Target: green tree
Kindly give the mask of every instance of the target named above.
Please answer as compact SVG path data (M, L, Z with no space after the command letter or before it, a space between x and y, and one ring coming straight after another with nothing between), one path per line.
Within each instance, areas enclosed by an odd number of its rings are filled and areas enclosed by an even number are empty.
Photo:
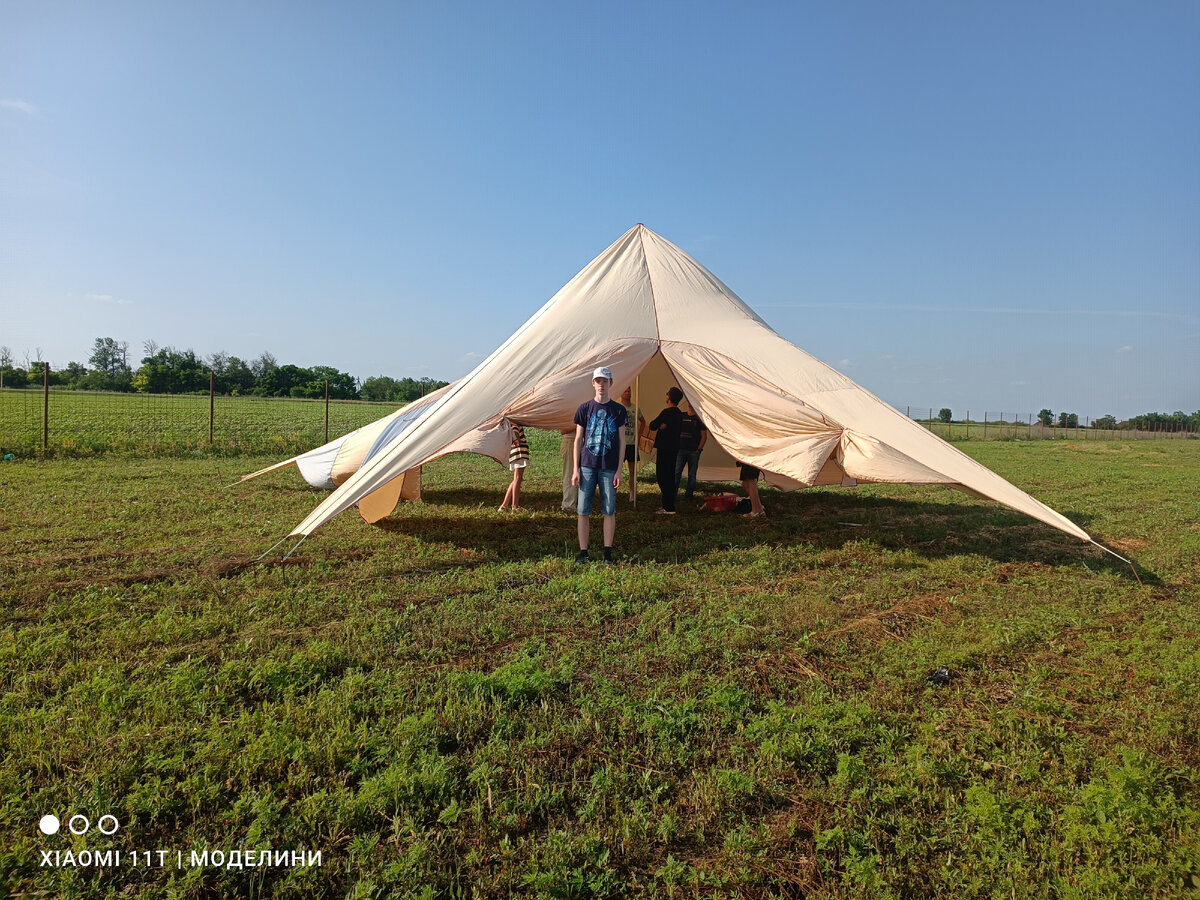
M209 369L213 374L214 389L217 393L238 395L250 392L254 386L255 378L248 364L235 356L231 356L221 351L209 355L207 361Z
M1200 411L1191 415L1186 414L1182 411L1176 411L1170 415L1156 412L1139 415L1129 420L1130 427L1140 430L1150 430L1162 432L1174 432L1194 430L1200 427Z
M949 408L943 408L939 410L938 416L938 420L944 423L949 424L952 420L952 410Z
M249 364L236 356L229 356L225 369L218 381L221 392L236 395L241 395L251 393L255 384L255 377Z
M66 384L73 388L82 388L86 387L85 382L86 377L90 374L86 367L76 361L71 361L61 373Z
M43 385L45 378L45 374L46 362L40 359L41 353L39 349L34 360L28 362L27 369L27 382L29 386L39 387Z
M329 397L337 399L358 399L359 393L357 380L351 375L327 366L316 366L311 369L317 388L316 396L320 398L324 396L324 382L329 381Z
M168 346L144 358L133 385L138 391L148 393L182 393L207 391L209 386L209 368L191 349L180 351Z
M80 379L80 386L86 389L102 390L127 391L131 389L133 373L128 363L128 353L129 347L127 342L119 342L110 337L97 337L94 342L93 351L88 360L91 369L87 376Z
M408 403L421 398L449 383L429 378L414 379L409 376L398 380L390 377L381 375L370 377L363 382L361 392L362 399L366 400Z
M1092 423L1092 427L1095 428L1110 430L1115 429L1117 425L1116 417L1110 414L1098 418Z
M93 370L100 370L112 378L121 372L130 369L127 362L128 344L124 342L119 342L110 337L99 337L95 339L93 351L89 359L89 363Z
M26 372L13 366L12 349L7 346L0 346L0 386L15 387L23 387L26 383Z
M260 379L279 366L276 359L269 351L264 351L259 357L250 364L250 368L256 379Z
M1048 427L1053 424L1053 414L1051 410L1047 408L1043 408L1038 414L1038 419L1041 425Z
M290 364L269 367L256 379L254 393L261 396L276 397L297 396L295 397L318 396L311 384L315 379L311 370Z
M404 378L399 381L399 394L395 399L401 402L411 402L421 398L449 383L426 377L420 379Z
M398 384L395 379L383 375L369 377L362 383L361 396L363 400L380 402L394 400L398 389Z

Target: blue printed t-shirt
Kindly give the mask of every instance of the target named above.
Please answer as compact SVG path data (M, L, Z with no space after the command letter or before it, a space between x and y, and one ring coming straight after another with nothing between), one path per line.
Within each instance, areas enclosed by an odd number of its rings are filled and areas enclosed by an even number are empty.
M618 435L628 419L626 409L619 401L611 400L603 404L591 399L577 408L573 423L584 427L584 441L580 454L580 466L608 471L615 471L620 467Z

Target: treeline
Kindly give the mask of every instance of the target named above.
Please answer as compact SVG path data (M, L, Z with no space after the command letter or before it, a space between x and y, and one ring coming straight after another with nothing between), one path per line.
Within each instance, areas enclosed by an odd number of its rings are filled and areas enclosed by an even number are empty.
M1190 414L1179 411L1169 414L1153 412L1133 417L1124 421L1118 421L1114 415L1105 415L1090 422L1090 427L1105 430L1125 430L1171 432L1200 431L1200 411ZM1039 424L1048 427L1078 428L1082 425L1076 413L1059 412L1056 420L1051 410L1043 408L1038 415Z
M327 381L330 398L401 402L411 402L448 383L431 379L372 377L360 383L354 376L328 366L304 367L280 363L267 351L250 362L220 351L203 358L190 349L181 350L150 341L143 345L145 355L136 369L129 362L129 344L107 337L97 338L87 365L72 361L64 368L50 371L50 385L67 389L165 394L208 393L211 373L214 389L218 394L323 399ZM0 346L0 383L5 387L42 387L45 365L40 359L27 361L25 366L14 365L10 349Z
M1200 430L1200 411L1188 415L1179 410L1171 414L1149 413L1134 417L1120 427L1128 427L1133 429L1170 432L1193 431Z
M1037 414L1037 422L1043 427L1050 428L1059 427L1072 429L1082 427L1105 430L1127 430L1169 432L1189 432L1200 431L1200 410L1189 415L1179 410L1170 414L1154 412L1136 416L1124 421L1118 421L1114 415L1104 415L1084 426L1075 412L1061 412L1056 415L1049 408L1044 408ZM966 421L954 419L951 408L941 408L937 417L938 421L947 424ZM998 419L988 424L1009 424ZM981 424L974 420L971 424Z

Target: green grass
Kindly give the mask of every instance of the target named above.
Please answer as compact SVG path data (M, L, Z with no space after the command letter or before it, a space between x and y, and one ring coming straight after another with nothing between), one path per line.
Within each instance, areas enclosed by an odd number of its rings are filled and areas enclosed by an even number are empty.
M644 472L638 509L620 504L616 568L573 566L574 518L558 512L557 436L535 432L525 515L495 512L508 474L489 460L453 456L427 469L426 499L372 528L347 511L283 562L253 562L321 499L290 470L226 490L224 486L271 459L62 460L0 463L0 678L0 883L11 895L79 897L1187 897L1200 888L1200 504L1200 443L968 443L965 450L1138 563L1138 576L1113 557L1020 515L947 489L881 486L764 494L766 521L687 511L668 521L655 516L653 477ZM186 865L191 850L321 850L322 867L199 868ZM41 851L169 850L167 867L51 868L40 866ZM44 813L117 816L116 836L41 836L35 824ZM927 680L937 666L951 669L950 685Z
M1075 427L1059 426L1043 427L1031 416L1029 421L1018 420L982 421L956 421L952 423L944 423L938 420L915 419L921 424L943 439L954 442L987 440L992 441L1062 440L1072 442L1190 439L1197 439L1196 430L1167 432L1146 430L1116 429L1103 429L1089 426L1085 423Z

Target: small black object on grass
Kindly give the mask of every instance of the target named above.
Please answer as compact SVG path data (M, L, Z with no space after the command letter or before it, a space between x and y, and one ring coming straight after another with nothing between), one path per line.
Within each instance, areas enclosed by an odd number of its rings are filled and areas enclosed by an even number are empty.
M945 667L939 667L932 672L928 677L928 681L936 685L946 685L950 683L952 679L952 675L949 669Z

